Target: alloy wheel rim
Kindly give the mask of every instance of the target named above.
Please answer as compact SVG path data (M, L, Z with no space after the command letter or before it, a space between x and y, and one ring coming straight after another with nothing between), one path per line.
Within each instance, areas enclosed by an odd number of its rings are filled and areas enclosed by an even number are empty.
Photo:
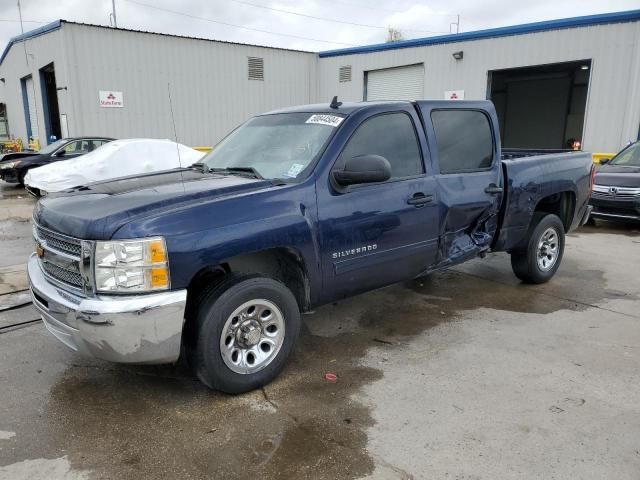
M555 228L549 227L542 234L538 243L537 252L537 264L541 271L549 271L556 264L559 254L559 235Z
M255 299L244 303L235 309L225 322L220 339L220 349L222 358L227 367L237 374L249 374L258 372L267 366L274 360L283 344L285 333L285 326L284 317L281 311L273 302L263 299Z

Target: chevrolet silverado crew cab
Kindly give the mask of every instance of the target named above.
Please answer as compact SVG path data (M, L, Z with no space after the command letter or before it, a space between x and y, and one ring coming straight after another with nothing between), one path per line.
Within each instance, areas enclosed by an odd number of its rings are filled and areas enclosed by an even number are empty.
M209 387L233 394L254 389L272 380L282 369L300 332L301 312L329 302L440 270L493 251L509 251L514 274L527 284L551 280L562 260L566 233L587 221L593 173L591 156L580 152L502 159L497 118L493 105L486 101L433 101L342 104L335 99L330 105L306 105L255 116L226 137L213 151L191 167L81 186L40 200L34 210L35 250L27 265L33 301L49 331L70 348L111 362L170 363L185 355L200 379Z

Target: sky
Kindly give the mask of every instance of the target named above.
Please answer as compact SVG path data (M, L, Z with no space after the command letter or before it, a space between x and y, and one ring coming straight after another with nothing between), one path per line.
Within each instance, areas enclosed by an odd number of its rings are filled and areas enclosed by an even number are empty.
M459 31L464 32L545 20L636 9L640 9L640 0L531 0L524 2L512 0L247 0L115 0L118 27L195 37L313 51L319 51L385 42L389 27L399 30L404 38L418 38L455 32L458 27L453 24L460 15ZM73 21L109 26L112 0L21 0L23 24L25 31L33 29L60 18ZM20 34L17 0L0 0L0 52L12 36Z

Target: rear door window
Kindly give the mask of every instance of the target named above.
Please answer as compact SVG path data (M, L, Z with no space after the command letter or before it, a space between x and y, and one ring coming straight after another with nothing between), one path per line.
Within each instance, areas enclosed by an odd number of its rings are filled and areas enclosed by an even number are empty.
M493 162L494 154L494 145L492 132L488 117L480 111L452 109L453 110L432 110L431 119L435 134L439 161L440 173L446 174L484 170L490 168Z

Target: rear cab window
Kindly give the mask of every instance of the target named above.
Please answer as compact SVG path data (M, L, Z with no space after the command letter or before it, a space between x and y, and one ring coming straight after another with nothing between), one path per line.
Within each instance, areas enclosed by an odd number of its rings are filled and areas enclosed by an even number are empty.
M449 174L487 170L492 166L494 158L494 141L490 121L486 114L477 110L447 109L440 109L431 111L431 118L436 140L440 174Z

